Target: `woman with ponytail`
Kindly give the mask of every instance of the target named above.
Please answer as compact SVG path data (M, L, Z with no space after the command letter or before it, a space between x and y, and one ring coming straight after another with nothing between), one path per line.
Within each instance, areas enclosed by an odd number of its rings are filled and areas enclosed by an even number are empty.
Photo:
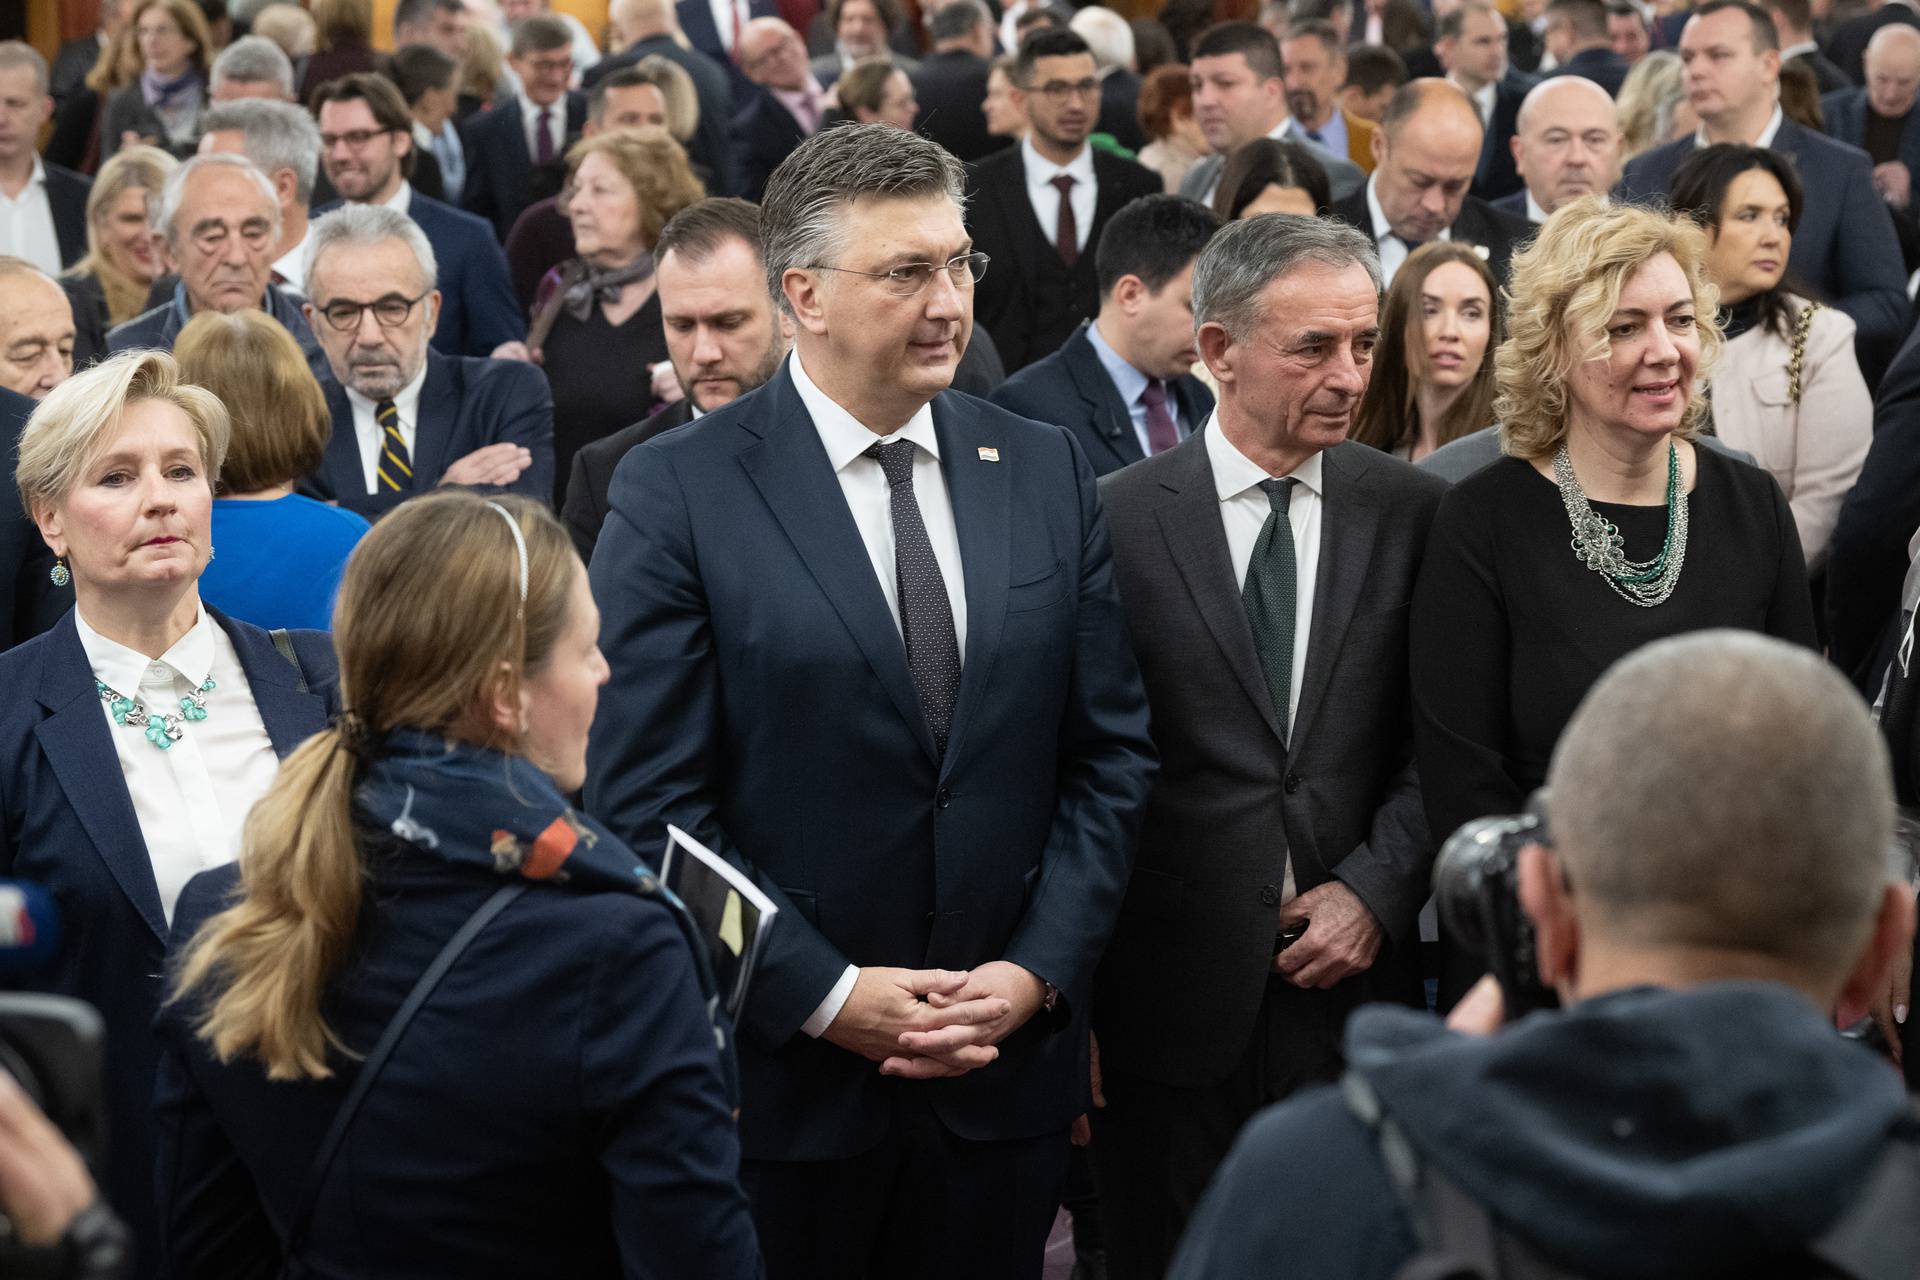
M760 1275L758 1248L738 1174L727 1027L713 1014L703 956L682 912L638 857L565 799L583 783L587 734L607 672L585 571L560 525L536 501L447 490L403 503L356 547L343 578L333 624L346 714L290 757L248 821L239 863L193 880L180 899L157 1099L164 1254L173 1275L222 1277L415 1275L722 1278Z

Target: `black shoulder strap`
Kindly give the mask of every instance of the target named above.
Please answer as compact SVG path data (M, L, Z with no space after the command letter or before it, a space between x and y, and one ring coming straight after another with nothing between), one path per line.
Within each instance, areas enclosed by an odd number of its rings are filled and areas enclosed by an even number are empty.
M290 1275L294 1273L305 1235L334 1158L363 1101L413 1018L469 944L500 912L527 889L526 883L512 883L498 889L469 917L428 966L384 1030L356 1076L313 1160L300 1205L290 1221L286 1249Z
M270 635L273 645L283 658L294 667L296 675L298 692L304 694L309 692L302 664L287 629L280 628L271 630Z

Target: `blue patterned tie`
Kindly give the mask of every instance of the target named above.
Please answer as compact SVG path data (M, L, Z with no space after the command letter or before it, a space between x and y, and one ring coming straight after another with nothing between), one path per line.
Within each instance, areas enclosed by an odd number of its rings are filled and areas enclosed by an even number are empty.
M913 491L914 444L906 440L873 444L865 453L881 465L889 486L891 518L895 537L896 579L900 617L910 671L938 754L944 756L962 669L949 596Z
M1296 554L1289 511L1295 478L1259 482L1270 503L1270 512L1261 529L1252 552L1243 589L1243 599L1283 740L1290 736L1291 679L1295 642L1297 579Z

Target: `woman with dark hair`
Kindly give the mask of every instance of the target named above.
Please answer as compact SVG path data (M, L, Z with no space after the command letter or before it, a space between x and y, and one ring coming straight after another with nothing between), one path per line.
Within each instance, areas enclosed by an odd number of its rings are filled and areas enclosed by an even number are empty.
M1490 355L1502 339L1495 277L1473 245L1437 240L1415 250L1395 275L1383 308L1380 340L1374 354L1373 371L1351 438L1409 461L1417 461L1439 447L1494 423L1495 376Z
M1212 151L1197 123L1194 113L1190 73L1183 64L1173 63L1145 73L1136 108L1143 134L1149 140L1138 154L1137 161L1161 175L1166 193L1176 193L1190 169Z
M1873 404L1854 353L1855 324L1846 314L1789 287L1784 276L1804 202L1801 182L1786 157L1766 148L1720 143L1697 151L1676 172L1671 191L1672 208L1701 224L1709 233L1708 278L1718 287L1726 345L1711 380L1710 409L1714 433L1771 472L1789 499L1810 573L1821 569L1844 496L1857 479L1872 437Z
M1324 167L1301 145L1261 137L1242 145L1227 155L1213 199L1214 212L1226 222L1267 213L1285 213L1311 217L1326 214L1331 204L1330 182Z
M837 84L839 106L846 119L858 123L885 123L911 131L918 109L913 86L906 73L888 58L867 58L855 63L843 73Z

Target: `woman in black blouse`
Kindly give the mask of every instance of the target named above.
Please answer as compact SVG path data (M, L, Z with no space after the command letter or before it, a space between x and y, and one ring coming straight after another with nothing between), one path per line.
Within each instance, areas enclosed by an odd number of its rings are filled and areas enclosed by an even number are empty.
M1418 764L1430 825L1436 841L1477 816L1515 812L1543 781L1554 745L1580 699L1609 664L1648 641L1697 629L1734 626L1814 645L1814 623L1799 539L1787 501L1769 473L1691 442L1704 410L1701 377L1721 346L1714 290L1705 281L1706 238L1690 221L1591 198L1561 209L1513 264L1507 342L1496 355L1503 458L1458 485L1441 504L1411 607L1412 672Z
M655 289L652 248L667 220L705 195L682 148L663 129L613 130L579 141L568 154L568 184L561 203L571 221L578 256L549 271L536 298L528 342L547 372L554 399L556 484L563 492L575 451L646 417L654 406L650 366L668 359L662 317Z

